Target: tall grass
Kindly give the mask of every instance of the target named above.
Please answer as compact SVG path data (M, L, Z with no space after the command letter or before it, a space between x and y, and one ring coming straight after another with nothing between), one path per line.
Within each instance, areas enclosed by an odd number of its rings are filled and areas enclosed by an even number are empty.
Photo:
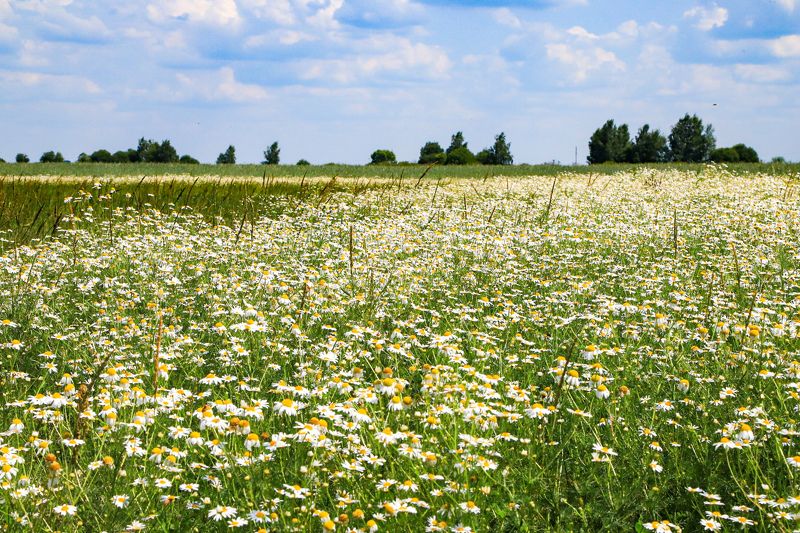
M356 177L415 178L425 170L426 166L413 164L387 165L349 165L331 164L315 166L304 166L286 165L268 166L253 164L227 165L137 164L32 163L26 164L6 164L0 164L0 176L50 176L73 177L154 176L172 175L242 177L291 177L300 178L304 176L352 178ZM661 170L701 171L706 165L696 164L671 163L642 165L614 164L569 166L552 164L500 166L438 166L431 168L427 176L432 179L445 178L482 178L496 176L556 175L565 172L588 174L611 174L631 171L642 168L653 168ZM761 173L779 174L800 173L800 164L739 163L726 165L732 172L752 174Z

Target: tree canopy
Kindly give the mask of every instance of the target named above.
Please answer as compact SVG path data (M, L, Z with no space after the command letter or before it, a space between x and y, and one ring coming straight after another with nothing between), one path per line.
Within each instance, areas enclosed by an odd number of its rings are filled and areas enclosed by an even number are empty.
M669 148L672 161L681 162L701 162L709 160L711 153L714 149L716 144L713 127L709 124L704 126L702 120L696 115L690 116L687 112L673 127L669 136Z
M229 145L225 152L220 153L216 161L216 164L236 164L236 159L235 148L233 145Z
M589 155L587 158L588 163L593 164L598 164L608 162L624 162L628 161L632 147L630 136L627 124L617 126L613 119L607 121L604 125L597 129L592 135L589 142Z
M396 163L396 155L391 150L385 149L378 149L373 152L370 156L371 160L370 164L391 164Z
M263 164L272 165L278 165L280 160L280 150L277 140L270 145L268 149L263 152L264 158Z

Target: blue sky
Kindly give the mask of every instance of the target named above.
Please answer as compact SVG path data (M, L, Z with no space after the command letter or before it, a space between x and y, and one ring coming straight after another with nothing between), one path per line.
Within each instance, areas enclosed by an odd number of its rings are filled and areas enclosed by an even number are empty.
M715 127L719 146L743 142L756 148L763 160L778 155L800 161L800 0L616 0L115 0L96 2L76 0L0 0L0 156L9 161L21 150L36 159L44 150L61 150L68 159L99 148L117 150L134 146L138 138L170 139L179 151L209 162L233 143L240 162L258 162L265 147L278 139L283 161L366 163L373 149L390 148L403 160L416 160L421 145L432 139L446 146L452 133L460 129L474 151L490 145L495 134L505 131L517 162L572 161L576 145L580 162L585 161L588 136L609 117L629 124L633 132L645 122L666 132L683 113L695 113Z

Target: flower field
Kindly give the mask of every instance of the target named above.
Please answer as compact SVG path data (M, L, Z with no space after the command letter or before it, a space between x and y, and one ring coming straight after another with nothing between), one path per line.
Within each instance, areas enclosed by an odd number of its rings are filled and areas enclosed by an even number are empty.
M406 181L355 190L320 185L314 194L273 196L268 207L249 204L241 216L223 222L185 206L123 204L113 181L101 182L63 200L67 210L49 237L24 244L4 240L0 266L0 521L10 530L354 531L793 530L800 515L800 311L800 202L795 187L799 176L737 175L713 166L698 171L634 170L608 175Z

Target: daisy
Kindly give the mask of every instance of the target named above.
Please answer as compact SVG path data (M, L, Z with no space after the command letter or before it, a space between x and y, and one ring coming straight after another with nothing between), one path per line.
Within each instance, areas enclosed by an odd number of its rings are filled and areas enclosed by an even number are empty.
M77 511L77 507L73 505L66 504L57 506L53 509L56 514L63 516L74 516Z
M219 521L226 518L231 518L237 516L237 510L235 507L223 506L217 506L209 510L208 517L215 521Z

